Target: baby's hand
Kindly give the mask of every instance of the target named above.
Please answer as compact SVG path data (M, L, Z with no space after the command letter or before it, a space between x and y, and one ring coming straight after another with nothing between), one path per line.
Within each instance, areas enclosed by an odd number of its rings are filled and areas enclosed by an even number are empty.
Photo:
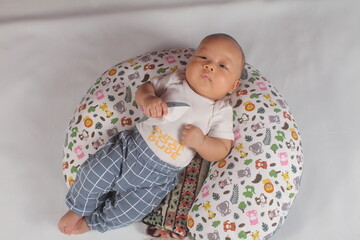
M196 150L203 144L205 137L205 136L200 128L191 124L186 124L182 132L181 139L182 143L181 144L188 147L192 148Z
M160 98L152 95L152 96L147 97L144 101L143 105L142 106L144 113L147 117L160 118L161 118L166 115L167 115L168 111L168 107L166 103Z

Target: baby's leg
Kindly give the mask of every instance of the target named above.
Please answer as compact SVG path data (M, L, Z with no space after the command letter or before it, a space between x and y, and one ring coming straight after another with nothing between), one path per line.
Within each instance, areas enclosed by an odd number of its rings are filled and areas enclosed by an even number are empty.
M156 207L158 206L167 193L173 189L177 182L176 172L166 176L166 174L159 175L158 173L152 171L151 167L147 166L139 169L139 163L129 164L132 161L128 161L123 165L122 174L114 189L117 190L115 196L108 198L102 208L98 208L92 215L86 218L90 228L101 232L126 226L132 223L140 221Z
M140 221L156 207L160 204L161 200L165 197L168 191L163 191L162 186L157 187L157 189L136 189L135 191L122 194L121 193L117 193L114 199L107 199L103 208L98 208L90 217L86 217L92 229L102 232L126 226L132 223Z
M120 166L124 159L122 150L124 148L121 136L122 132L107 141L106 145L93 155L92 155L81 165L74 183L71 187L66 197L66 203L69 208L76 215L89 217L96 211L100 211L102 210L106 200L110 199L109 195L119 174L121 171ZM60 220L59 227L60 231L69 234L78 234L88 230L89 228L92 229L91 225L87 225L85 219L81 220L77 226L77 224L81 217L76 220L69 221L65 215L63 220Z
M88 158L81 166L78 172L74 183L71 187L66 197L66 203L70 210L80 216L89 216L98 208L103 205L106 198L107 193L112 190L113 184L119 174L120 170L118 162L122 162L123 158L121 154L121 144L120 146L116 143L117 138L111 138L105 146L96 153Z

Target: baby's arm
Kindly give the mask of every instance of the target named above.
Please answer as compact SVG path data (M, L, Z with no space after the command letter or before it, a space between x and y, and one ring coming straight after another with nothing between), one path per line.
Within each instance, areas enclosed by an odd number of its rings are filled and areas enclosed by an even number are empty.
M148 82L143 84L137 89L135 97L136 103L143 109L144 113L147 117L160 118L164 117L168 112L168 108L166 103L160 98L155 95L155 89L151 83Z
M232 141L228 139L210 137L203 134L202 130L194 125L189 124L184 127L182 134L181 139L183 145L194 149L194 150L200 154L200 156L208 161L218 161L226 157L230 150L232 145Z

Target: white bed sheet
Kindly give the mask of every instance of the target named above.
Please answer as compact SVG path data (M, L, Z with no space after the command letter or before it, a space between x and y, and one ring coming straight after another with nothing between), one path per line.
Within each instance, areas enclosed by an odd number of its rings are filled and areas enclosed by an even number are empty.
M115 239L140 240L151 239L144 234L144 225L138 224L103 234L92 232L82 236L68 237L57 231L57 221L66 210L64 199L66 191L61 171L62 148L65 130L74 109L89 86L106 69L119 62L151 50L173 47L194 47L203 36L216 32L226 32L238 39L245 51L248 63L255 66L276 85L289 104L300 128L305 154L305 165L301 189L284 225L272 239L279 240L325 239L329 240L348 239L360 239L359 175L360 167L360 103L359 99L360 53L360 4L356 1L203 1L164 1L160 0L144 1L76 1L35 0L30 4L23 0L8 1L0 0L0 104L1 108L0 159L1 163L0 192L0 239L35 239L39 240L80 239Z

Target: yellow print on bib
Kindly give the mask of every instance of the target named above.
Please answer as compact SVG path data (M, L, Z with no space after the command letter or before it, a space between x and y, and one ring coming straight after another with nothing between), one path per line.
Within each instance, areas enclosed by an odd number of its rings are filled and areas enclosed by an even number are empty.
M173 138L167 134L164 134L162 130L157 126L154 126L152 132L148 137L149 141L154 143L156 147L163 151L165 153L169 155L173 160L177 160L177 159L181 154L184 149L184 146L182 145L177 141Z

